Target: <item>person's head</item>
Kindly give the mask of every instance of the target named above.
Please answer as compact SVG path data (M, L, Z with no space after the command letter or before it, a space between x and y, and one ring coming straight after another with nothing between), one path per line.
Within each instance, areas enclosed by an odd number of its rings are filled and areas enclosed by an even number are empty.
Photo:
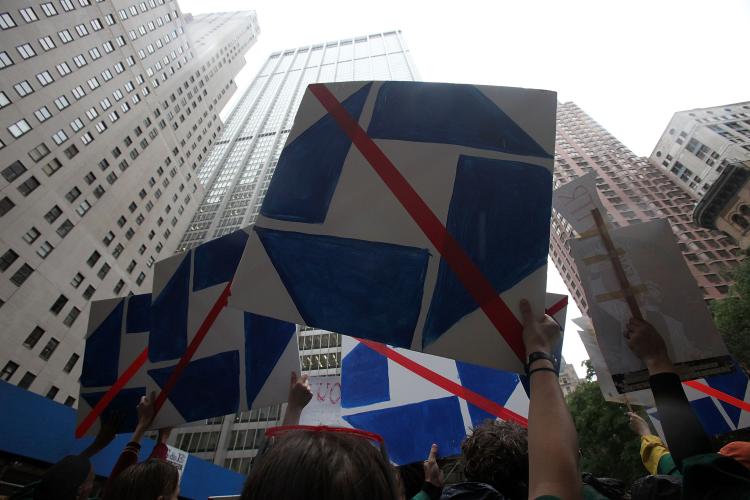
M254 465L243 489L241 500L273 499L278 500L321 500L333 498L340 500L358 500L364 498L380 500L391 500L399 497L393 470L382 452L365 437L340 432L295 430L285 433L277 438L273 445Z
M34 495L34 500L45 500L53 498L61 500L82 500L88 498L93 487L94 471L88 459L77 454L65 457L53 466L43 475Z
M400 466L396 468L397 476L403 489L405 498L409 499L417 495L421 490L425 479L424 466L422 462L409 464Z
M488 420L472 430L462 444L462 459L464 463L464 475L470 481L487 483L509 499L528 498L528 434L526 429L513 422Z
M145 462L133 465L127 468L118 475L112 483L110 493L106 500L126 500L130 499L149 500L177 500L179 493L179 475L176 468L163 460L152 459Z

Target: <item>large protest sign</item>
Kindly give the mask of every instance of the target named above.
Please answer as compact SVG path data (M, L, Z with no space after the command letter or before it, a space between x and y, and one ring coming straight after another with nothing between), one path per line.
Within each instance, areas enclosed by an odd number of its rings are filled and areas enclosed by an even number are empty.
M439 444L441 456L457 455L467 431L485 420L498 418L515 422L525 426L528 413L528 392L522 376L509 372L500 371L372 342L343 337L342 348L342 418L351 426L382 435L392 460L399 465L424 460L433 442ZM565 324L567 295L547 294L547 312L561 325Z
M554 190L552 206L554 210L566 220L577 233L584 236L589 236L598 232L591 210L599 210L606 220L606 211L599 198L596 186L596 175L592 172L561 186Z
M234 280L230 305L259 314L407 348L492 367L521 371L523 354L518 300L528 298L536 310L542 310L546 278L555 126L556 98L553 92L511 88L407 82L356 82L309 85L286 143Z
M87 336L80 380L81 388L79 399L77 437L98 431L100 417L111 418L115 413L119 414L120 431L133 431L137 423L136 406L146 391L146 381L142 367L146 360L146 351L150 326L150 314L151 294L143 294L122 298L95 301L91 302Z
M695 413L698 417L707 434L716 436L739 429L750 427L750 386L747 375L738 367L735 371L724 374L711 376L684 383L683 387L686 395ZM663 437L658 411L654 408L649 408L647 412L658 433ZM692 384L699 384L700 390L693 389ZM732 397L736 401L729 401Z
M615 229L609 232L631 286L629 290L623 290L601 238L595 237L572 240L570 245L587 299L599 346L618 392L624 393L648 387L648 374L642 363L628 348L623 332L632 312L625 299L627 295L634 297L644 318L654 326L664 339L670 356L684 380L730 371L732 362L710 316L701 293L687 267L666 219L648 222Z
M158 428L285 402L290 371L299 371L299 360L294 325L273 319L225 307L230 283L247 239L246 231L236 232L203 244L185 253L168 258L156 264L154 274L152 325L149 341L147 376L147 388L161 394L156 405L161 407L152 426Z

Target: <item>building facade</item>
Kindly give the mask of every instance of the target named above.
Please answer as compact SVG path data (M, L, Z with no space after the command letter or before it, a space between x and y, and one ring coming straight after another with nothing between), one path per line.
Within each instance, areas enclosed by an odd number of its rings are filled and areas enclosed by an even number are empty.
M699 226L722 231L727 234L744 250L750 249L750 160L732 163L726 166L696 206L693 215L694 220Z
M155 260L174 251L203 194L195 173L222 127L218 114L235 89L233 78L244 64L244 54L257 38L258 26L254 12L195 16L183 15L174 0L56 0L47 2L26 0L3 3L0 14L0 142L2 157L0 171L0 378L69 405L76 403L89 300L150 291L150 269Z
M681 187L699 197L705 194L728 164L738 161L750 160L750 101L707 108L701 108L675 113L664 131L649 159L652 164L661 168Z
M659 218L668 218L690 270L707 300L725 297L731 283L730 273L741 259L742 253L729 237L721 233L697 226L692 220L692 212L697 200L694 194L680 186L664 170L635 155L575 104L570 102L558 104L556 149L554 178L556 187L590 172L596 172L599 195L613 226L617 227ZM558 214L553 214L550 247L550 255L580 310L585 313L588 308L577 272L566 241L576 235L568 223Z
M183 237L178 249L185 250L253 223L256 218L306 87L309 83L361 80L417 80L418 75L400 31L390 31L276 52L272 53L226 120L225 128L196 174L205 191L202 201ZM172 438L173 445L241 473L247 473L261 445L266 427L278 425L283 408L276 406L208 420L194 426L182 427ZM340 374L341 335L304 327L299 330L298 338L302 368L310 375Z

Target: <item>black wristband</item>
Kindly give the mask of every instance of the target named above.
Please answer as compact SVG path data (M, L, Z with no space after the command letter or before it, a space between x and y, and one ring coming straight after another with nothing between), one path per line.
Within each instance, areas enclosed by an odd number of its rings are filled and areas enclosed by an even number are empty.
M542 367L534 369L528 371L527 376L529 376L530 377L533 373L541 371L548 371L557 374L556 370L554 368L546 367Z
M554 355L544 352L536 351L528 354L528 360L525 366L525 371L528 376L531 364L537 361L542 359L547 360L551 362L553 366L557 366L557 361Z

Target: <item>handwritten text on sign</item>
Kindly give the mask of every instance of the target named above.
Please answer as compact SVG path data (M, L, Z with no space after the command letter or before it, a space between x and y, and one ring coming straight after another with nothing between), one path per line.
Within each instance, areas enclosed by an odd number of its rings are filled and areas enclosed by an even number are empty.
M311 390L313 395L312 399L302 412L300 423L304 425L325 425L332 426L351 427L341 417L341 380L340 376L320 376L310 378Z

